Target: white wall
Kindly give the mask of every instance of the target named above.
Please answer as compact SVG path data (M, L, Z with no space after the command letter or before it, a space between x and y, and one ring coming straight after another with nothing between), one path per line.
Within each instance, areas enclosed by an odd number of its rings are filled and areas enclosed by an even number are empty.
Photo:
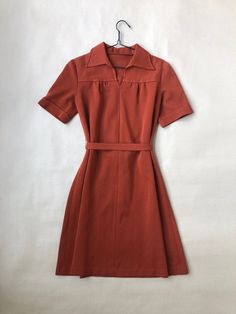
M236 5L234 0L183 1L179 0L148 0L140 2L132 0L101 1L51 0L27 0L23 1L3 0L0 5L1 85L0 115L1 143L1 176L0 199L1 203L0 238L1 243L0 276L1 292L0 307L3 314L49 313L138 314L231 314L235 313L236 277L235 267L236 205L235 194L236 172L235 162L236 106L235 86L236 68L235 52ZM36 104L38 99L43 96L66 62L70 59L85 53L102 40L113 45L117 38L115 23L120 19L124 19L134 27L130 30L125 24L120 25L124 43L130 45L137 42L150 52L171 62L180 78L195 112L191 117L182 119L163 129L159 126L155 140L156 152L174 209L190 268L190 274L167 278L115 278L91 277L83 279L76 277L62 277L54 275L59 239L66 200L72 181L85 152L85 143L83 131L78 115L67 125L62 124Z

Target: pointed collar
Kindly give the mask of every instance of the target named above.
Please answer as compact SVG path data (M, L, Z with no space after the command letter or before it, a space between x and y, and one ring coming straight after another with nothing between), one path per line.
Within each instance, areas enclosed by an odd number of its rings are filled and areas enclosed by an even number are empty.
M150 53L138 44L137 43L131 46L129 46L135 49L131 59L129 63L126 67L127 68L133 66L141 68L150 70L154 70L155 68L152 63L151 57ZM102 42L97 45L91 49L88 58L87 67L91 67L103 64L107 64L111 66L112 66L108 57L107 52L107 48L110 46L104 42ZM125 53L130 54L130 49L126 47L111 47L109 48L111 52Z

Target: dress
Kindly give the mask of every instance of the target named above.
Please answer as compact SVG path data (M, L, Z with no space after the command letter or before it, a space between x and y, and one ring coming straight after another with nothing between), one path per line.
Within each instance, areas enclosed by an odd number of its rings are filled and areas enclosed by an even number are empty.
M191 114L193 110L177 76L170 63L150 53L137 43L131 46L133 50L126 47L109 47L107 43L100 42L86 53L69 60L46 94L37 103L63 123L68 123L78 112L85 136L85 154L72 183L66 205L59 246L55 275L76 275L82 278L90 276L119 277L165 277L184 274L189 272L182 243L164 181L152 145L152 140L158 124L164 127L184 116Z

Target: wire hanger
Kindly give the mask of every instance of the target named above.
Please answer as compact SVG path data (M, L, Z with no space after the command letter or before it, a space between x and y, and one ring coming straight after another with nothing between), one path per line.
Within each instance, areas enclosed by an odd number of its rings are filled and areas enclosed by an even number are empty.
M118 32L118 39L116 44L112 45L108 45L108 47L113 47L119 44L124 47L131 48L129 49L135 50L135 48L127 46L121 43L121 40L120 31L117 26L119 24L117 23L124 22L125 22L130 29L132 27L124 20L119 20L116 24L116 28Z

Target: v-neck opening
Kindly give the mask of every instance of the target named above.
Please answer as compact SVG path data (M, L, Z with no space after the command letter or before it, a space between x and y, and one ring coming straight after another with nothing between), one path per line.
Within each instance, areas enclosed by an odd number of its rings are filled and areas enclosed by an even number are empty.
M110 66L113 72L115 79L116 82L119 88L123 84L124 78L125 78L127 69L132 65L137 53L138 46L137 42L129 47L116 47L110 46L106 43L103 41L102 43L106 60L108 65ZM123 67L121 66L114 66L109 56L110 54L125 55L130 55L131 57L127 65ZM123 70L122 77L121 79L119 76L119 70L121 69ZM131 47L135 49L132 51ZM109 53L108 51L109 48Z

